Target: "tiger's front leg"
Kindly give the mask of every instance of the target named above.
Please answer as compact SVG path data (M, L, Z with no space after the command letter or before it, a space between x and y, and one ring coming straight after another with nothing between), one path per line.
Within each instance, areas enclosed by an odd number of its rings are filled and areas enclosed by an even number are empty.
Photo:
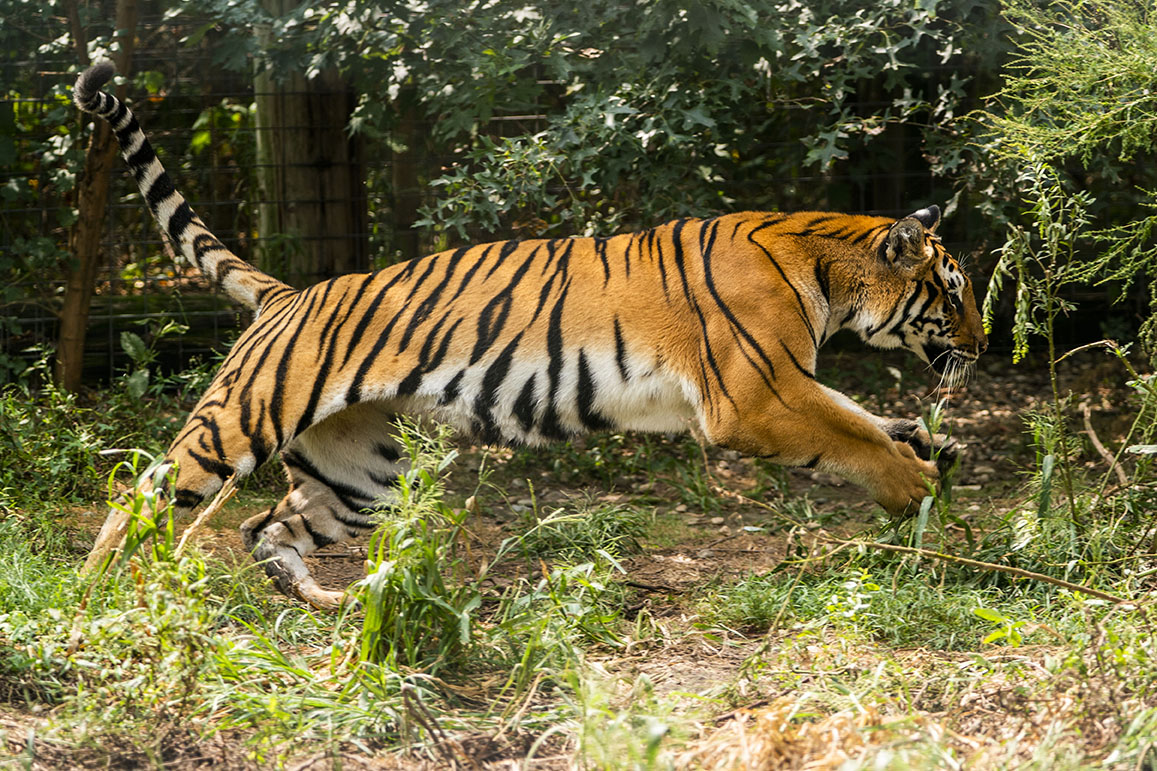
M810 380L801 398L793 399L790 407L776 399L768 399L759 404L737 405L733 410L718 410L715 418L704 420L708 438L715 443L791 466L806 466L836 474L867 489L878 503L892 515L914 512L940 476L936 463L921 458L906 436L891 437L884 427L890 422L866 412L847 397Z

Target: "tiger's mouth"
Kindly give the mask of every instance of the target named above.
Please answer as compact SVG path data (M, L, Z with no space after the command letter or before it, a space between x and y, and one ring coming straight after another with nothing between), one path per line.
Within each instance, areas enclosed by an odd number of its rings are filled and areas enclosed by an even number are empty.
M959 347L945 345L941 343L931 341L923 344L924 355L931 369L941 377L941 384L948 387L963 386L968 380L974 365L978 358L978 354Z

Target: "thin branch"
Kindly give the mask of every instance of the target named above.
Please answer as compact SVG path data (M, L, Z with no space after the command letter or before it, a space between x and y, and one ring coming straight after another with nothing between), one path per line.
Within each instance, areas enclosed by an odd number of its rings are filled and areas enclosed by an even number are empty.
M1127 487L1129 484L1129 480L1124 470L1117 462L1117 458L1107 450L1092 427L1090 416L1090 408L1087 402L1081 402L1080 407L1082 414L1085 432L1094 448L1108 464L1110 471L1115 473L1121 485Z

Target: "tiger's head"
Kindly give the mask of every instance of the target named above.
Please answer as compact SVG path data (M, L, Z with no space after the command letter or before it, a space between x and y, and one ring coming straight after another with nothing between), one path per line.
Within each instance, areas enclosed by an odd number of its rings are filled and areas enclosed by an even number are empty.
M931 366L947 386L963 384L977 358L987 347L987 339L969 278L942 244L935 231L940 219L939 207L932 205L892 223L875 247L877 262L868 290L867 313L862 315L856 330L868 344L881 348L903 348L911 351Z

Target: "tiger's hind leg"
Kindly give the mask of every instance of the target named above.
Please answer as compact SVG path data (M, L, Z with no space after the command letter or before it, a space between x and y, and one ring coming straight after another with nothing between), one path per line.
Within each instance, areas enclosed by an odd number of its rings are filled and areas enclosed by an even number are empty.
M176 473L171 517L180 521L219 492L228 477L240 482L266 459L260 456L264 442L250 436L210 399L209 406L202 405L189 416L182 430L170 446L160 468L154 473L137 481L135 494L148 494L154 490L154 480L163 489L166 485L164 477L175 467ZM82 569L86 573L100 569L107 564L108 557L123 544L131 517L129 507L113 506Z
M345 593L324 589L314 580L303 558L319 548L367 533L375 526L368 509L395 496L394 483L407 466L397 443L391 436L393 414L377 405L362 403L335 414L301 434L283 452L282 459L290 481L290 492L273 508L249 519L241 525L242 540L281 592L322 608L340 608Z

